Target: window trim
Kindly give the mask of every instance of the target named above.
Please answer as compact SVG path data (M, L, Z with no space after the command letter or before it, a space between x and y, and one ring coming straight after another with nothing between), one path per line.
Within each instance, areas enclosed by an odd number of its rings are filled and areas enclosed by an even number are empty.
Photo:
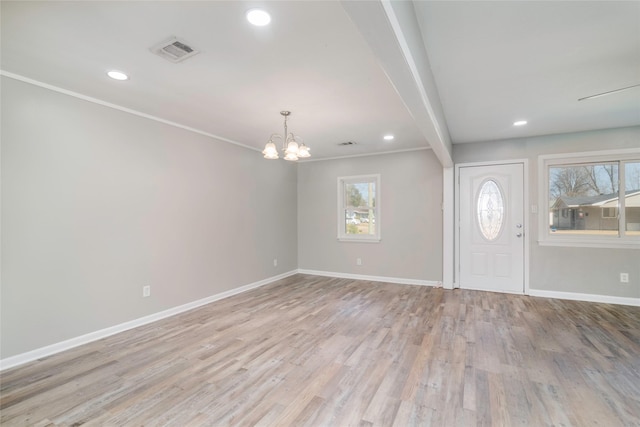
M599 248L621 248L640 249L640 237L625 235L609 236L587 235L583 236L573 235L553 235L549 230L549 178L548 174L550 166L561 165L571 165L585 163L623 162L640 160L640 149L621 149L617 150L596 151L577 153L567 153L538 156L538 192L539 210L538 243L542 246L588 247ZM618 207L618 215L619 225L625 224L624 211ZM619 167L619 180L624 181L624 167Z
M345 242L354 242L377 243L381 241L381 188L380 184L381 178L381 174L369 174L365 175L343 176L337 178L337 240ZM362 183L364 182L373 182L376 188L374 212L376 223L374 235L354 234L347 234L344 230L344 216L345 202L344 198L345 190L345 184L352 183Z

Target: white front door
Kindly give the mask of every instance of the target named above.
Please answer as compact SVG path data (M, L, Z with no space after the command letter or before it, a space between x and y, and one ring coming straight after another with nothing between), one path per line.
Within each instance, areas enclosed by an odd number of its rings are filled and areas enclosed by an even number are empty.
M496 165L459 167L459 284L461 288L485 290L512 293L524 293L524 202L524 167L522 163Z

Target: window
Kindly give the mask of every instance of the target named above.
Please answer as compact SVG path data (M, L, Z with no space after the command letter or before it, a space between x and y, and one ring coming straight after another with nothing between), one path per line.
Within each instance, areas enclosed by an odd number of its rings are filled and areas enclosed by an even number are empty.
M380 241L380 175L361 175L363 176L338 177L338 239L345 241L362 241L375 242Z
M587 153L576 155L540 156L539 164L541 181L540 186L542 212L547 212L540 217L540 244L575 246L611 247L640 247L640 150L626 150L615 152Z

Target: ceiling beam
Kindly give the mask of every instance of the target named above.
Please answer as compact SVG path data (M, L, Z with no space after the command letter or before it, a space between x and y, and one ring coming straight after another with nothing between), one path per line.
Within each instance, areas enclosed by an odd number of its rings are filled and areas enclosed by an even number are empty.
M442 107L414 9L411 1L393 2L389 0L357 1L342 0L343 7L371 49L423 135L444 167L453 167L452 146Z

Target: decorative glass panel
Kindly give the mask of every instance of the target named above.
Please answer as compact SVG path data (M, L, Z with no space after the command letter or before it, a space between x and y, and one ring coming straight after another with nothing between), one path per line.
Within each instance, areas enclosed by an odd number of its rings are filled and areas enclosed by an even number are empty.
M480 231L485 238L490 241L495 240L499 235L503 227L504 221L504 200L502 192L496 182L492 180L487 180L482 185L477 197L477 218Z

